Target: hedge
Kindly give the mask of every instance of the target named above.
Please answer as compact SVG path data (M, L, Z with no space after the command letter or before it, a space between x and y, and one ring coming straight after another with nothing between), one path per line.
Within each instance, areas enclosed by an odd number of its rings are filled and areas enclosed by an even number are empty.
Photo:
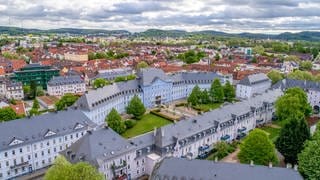
M163 118L167 119L171 121L177 121L180 119L178 118L173 118L164 114L160 113L161 112L157 109L155 110L150 111L150 113Z

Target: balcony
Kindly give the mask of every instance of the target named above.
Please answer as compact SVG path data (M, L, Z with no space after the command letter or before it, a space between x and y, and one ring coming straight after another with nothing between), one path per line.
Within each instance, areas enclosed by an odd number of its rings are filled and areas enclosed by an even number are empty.
M248 129L245 127L241 127L243 128L238 129L238 133L241 133L246 131Z
M209 149L209 145L203 145L205 146L201 146L197 149L200 151L204 151Z
M114 171L122 169L125 167L126 167L127 164L126 161L125 162L124 160L122 164L117 166L118 165L113 164L111 167Z
M257 122L255 123L259 124L263 122L265 120L261 119L260 119L255 121Z
M231 136L227 134L228 135L223 136L220 138L222 141L226 141L230 139Z

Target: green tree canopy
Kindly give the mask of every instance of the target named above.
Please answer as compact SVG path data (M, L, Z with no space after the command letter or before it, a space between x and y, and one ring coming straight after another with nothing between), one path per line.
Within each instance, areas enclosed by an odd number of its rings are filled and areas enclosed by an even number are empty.
M105 86L109 84L109 82L103 78L98 78L94 80L93 85L94 88L100 88Z
M132 99L130 101L126 109L126 112L129 114L133 115L135 118L140 119L140 118L146 111L146 107L145 109L144 105L141 100L137 95L134 95Z
M195 62L199 62L202 58L206 57L206 54L205 53L201 51L197 52L194 50L189 50L185 52L178 55L177 58L188 64L195 63Z
M120 134L124 133L126 131L126 127L124 122L118 112L113 108L112 109L109 114L108 114L106 118L106 123L107 121L108 126L116 132Z
M278 98L275 104L275 108L276 110L275 114L279 120L284 120L288 118L288 116L294 116L298 113L300 112L306 116L307 116L311 115L312 109L309 103L308 104L307 96L304 91L300 88L296 87L297 88L290 88L286 91L284 95Z
M271 71L266 75L271 79L272 83L273 84L274 84L283 79L283 75L278 71L277 70L273 70Z
M37 99L34 99L32 108L35 109L39 109L40 107L39 103Z
M149 67L149 65L144 61L142 61L137 64L137 69L140 69Z
M320 179L320 136L319 125L318 123L317 129L311 140L307 140L304 145L304 149L302 151L298 156L298 161L299 167L298 165L299 172L303 175L305 179Z
M313 65L311 61L303 61L299 63L299 69L303 71L307 71L311 70Z
M56 105L56 109L59 111L60 110L66 109L65 108L70 106L72 105L78 100L79 96L67 93L68 94L66 94L63 96L62 97L57 103L56 101L55 107Z
M293 164L297 164L297 161L298 155L303 149L303 145L306 140L310 138L310 132L306 122L303 114L299 112L301 114L297 114L297 116L289 116L288 123L285 124L283 128L281 128L280 134L275 143L277 149L285 158L285 162L288 163Z
M53 164L46 173L44 179L47 180L81 180L79 179L84 180L88 179L93 180L103 180L104 176L98 172L96 168L85 162L80 162L76 164L72 164L67 161L64 157L60 156L58 156Z
M255 164L262 165L268 165L271 161L271 163L276 164L278 163L278 159L276 153L275 148L273 144L270 140L267 135L264 131L259 129L254 129L256 130L251 131L241 144L240 147L240 151L238 155L238 157L241 163L244 163L249 164L252 160Z
M265 50L265 49L262 45L258 45L254 47L253 50L254 53L257 54L261 55L264 54Z
M295 71L294 71L288 74L288 78L293 79L302 80L306 80L310 81L314 80L314 79L313 75L310 72L297 70Z
M225 99L226 101L231 102L235 99L235 89L231 84L229 81L227 81L224 87L223 87Z
M188 103L189 103L194 106L198 104L199 103L199 99L201 96L201 92L202 94L201 90L197 84L193 89L191 93L188 97L187 99Z
M214 102L219 103L223 102L224 100L224 89L222 85L221 84L219 79L215 79L211 85L210 92L210 94Z
M12 120L19 118L19 117L12 108L8 107L3 107L5 108L1 108L0 111L0 122Z

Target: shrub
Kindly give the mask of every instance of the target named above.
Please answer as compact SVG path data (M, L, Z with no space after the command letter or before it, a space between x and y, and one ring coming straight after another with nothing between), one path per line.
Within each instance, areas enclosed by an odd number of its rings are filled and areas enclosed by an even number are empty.
M127 129L129 129L135 126L136 125L136 121L134 120L127 120L123 123L125 123Z

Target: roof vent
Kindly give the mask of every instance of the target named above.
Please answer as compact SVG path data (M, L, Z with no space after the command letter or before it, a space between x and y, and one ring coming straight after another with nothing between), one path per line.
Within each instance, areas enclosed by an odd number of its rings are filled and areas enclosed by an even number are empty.
M195 119L194 118L193 123L197 123L197 120Z

